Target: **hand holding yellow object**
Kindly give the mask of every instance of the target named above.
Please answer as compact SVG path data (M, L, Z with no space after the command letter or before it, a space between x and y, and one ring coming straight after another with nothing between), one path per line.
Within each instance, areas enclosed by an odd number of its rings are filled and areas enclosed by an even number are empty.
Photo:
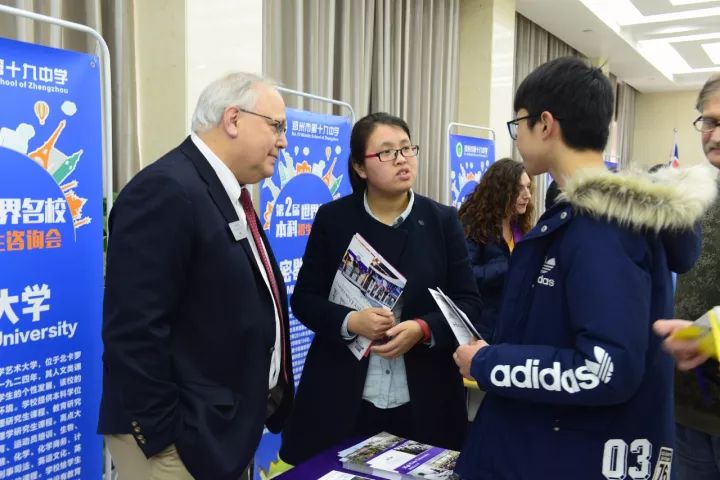
M683 320L660 320L654 323L654 329L657 334L666 337L663 346L674 358L680 370L688 370L694 368L703 363L709 358L719 359L720 345L720 307L714 307L694 322Z

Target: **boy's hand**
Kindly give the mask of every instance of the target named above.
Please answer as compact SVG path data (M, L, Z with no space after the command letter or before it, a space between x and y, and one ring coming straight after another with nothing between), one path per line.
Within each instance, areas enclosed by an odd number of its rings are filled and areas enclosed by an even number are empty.
M656 333L665 338L663 345L664 349L670 353L676 361L678 369L683 370L690 370L704 363L709 357L703 354L698 351L698 342L695 340L687 340L673 339L672 335L678 331L694 323L686 320L670 319L672 320L658 320L653 324L653 328Z
M453 355L453 358L460 371L461 375L466 378L472 380L476 380L471 376L470 371L472 360L477 352L481 349L489 345L483 340L476 340L468 344L459 346Z

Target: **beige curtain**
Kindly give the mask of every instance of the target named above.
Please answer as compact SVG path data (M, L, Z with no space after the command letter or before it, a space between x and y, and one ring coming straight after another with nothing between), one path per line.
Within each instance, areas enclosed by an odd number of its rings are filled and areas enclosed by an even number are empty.
M138 137L137 132L138 116L134 31L134 0L0 0L0 4L6 5L86 25L98 31L107 42L111 56L113 128L112 148L113 158L113 190L118 192L140 168ZM84 33L0 13L0 35L6 37L53 47L68 49L99 55L100 51L96 41Z
M635 113L635 102L637 91L627 83L620 81L617 85L616 91L615 118L616 123L615 138L616 149L615 154L619 161L619 168L622 169L628 168L632 163L632 154Z
M265 24L276 28L265 29L264 46L265 71L286 87L347 102L352 105L358 118L374 111L384 111L402 117L408 122L414 139L421 147L417 192L441 201L448 197L448 173L445 168L446 126L455 116L457 100L458 0L265 0L264 5ZM289 106L324 112L343 113L319 102L287 97Z
M569 45L520 14L516 13L515 52L515 64L514 68L515 90L530 72L544 63L550 60L564 56L575 56L585 59L587 58ZM535 177L533 181L535 186L534 198L536 215L539 217L544 211L545 198L549 181L547 175L543 174ZM513 159L520 160L519 152L513 147Z

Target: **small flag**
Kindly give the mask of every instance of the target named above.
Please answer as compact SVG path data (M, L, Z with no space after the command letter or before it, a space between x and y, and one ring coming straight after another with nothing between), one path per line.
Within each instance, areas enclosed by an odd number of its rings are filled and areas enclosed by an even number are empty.
M675 130L674 135L673 149L669 163L669 167L670 166L674 168L679 168L680 164L679 159L679 152L677 140L677 130Z

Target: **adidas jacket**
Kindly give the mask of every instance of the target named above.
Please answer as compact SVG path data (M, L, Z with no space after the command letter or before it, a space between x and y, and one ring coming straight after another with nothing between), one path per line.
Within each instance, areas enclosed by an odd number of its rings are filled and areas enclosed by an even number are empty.
M653 320L672 317L672 285L670 271L687 272L699 255L700 239L693 227L714 197L714 179L704 166L685 170L665 169L653 174L631 174L589 170L576 175L566 184L562 200L543 215L534 229L515 247L508 272L493 345L480 350L473 360L471 372L487 395L477 415L456 469L464 480L581 479L668 479L673 447L673 367L671 358L660 349L661 340L652 333Z

